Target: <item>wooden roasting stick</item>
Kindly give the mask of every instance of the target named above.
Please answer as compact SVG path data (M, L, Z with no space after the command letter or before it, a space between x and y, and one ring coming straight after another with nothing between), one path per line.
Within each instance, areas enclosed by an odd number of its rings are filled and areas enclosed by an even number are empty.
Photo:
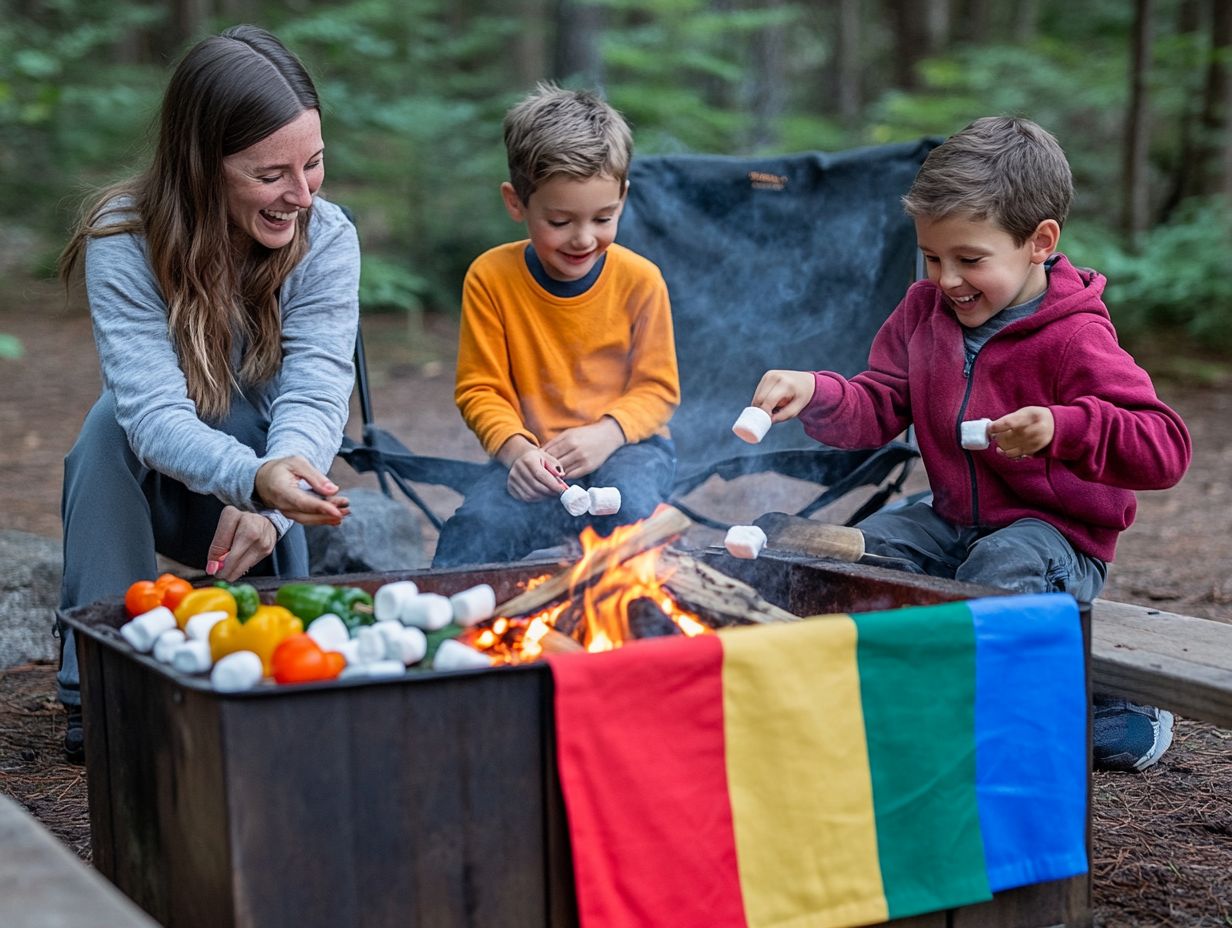
M658 563L659 579L683 608L714 618L717 627L755 623L799 622L799 617L764 600L754 588L698 561L690 556L670 549L664 551Z
M854 563L865 557L865 545L863 533L857 528L818 522L806 518L776 512L764 514L755 520L755 524L765 531L767 538L767 547L819 557L828 557L847 562Z
M511 618L536 612L567 595L572 585L583 586L606 569L609 565L622 562L636 555L665 543L681 535L693 525L692 521L679 510L666 505L660 507L653 515L639 524L636 530L611 549L587 564L580 576L575 577L576 565L562 570L534 588L523 592L496 607L494 614Z

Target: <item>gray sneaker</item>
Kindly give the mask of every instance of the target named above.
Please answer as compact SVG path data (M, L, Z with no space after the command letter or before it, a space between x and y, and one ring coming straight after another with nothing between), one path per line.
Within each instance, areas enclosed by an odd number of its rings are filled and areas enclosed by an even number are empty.
M1171 712L1150 706L1141 705L1120 697L1096 696L1095 701L1093 741L1094 767L1099 770L1142 771L1155 764L1171 745L1173 736L1174 718Z

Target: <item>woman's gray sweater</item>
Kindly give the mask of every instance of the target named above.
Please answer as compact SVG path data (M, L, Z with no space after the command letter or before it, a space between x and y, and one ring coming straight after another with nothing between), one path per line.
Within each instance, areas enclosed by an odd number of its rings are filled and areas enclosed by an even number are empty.
M183 483L194 492L212 495L226 503L252 512L255 474L264 461L298 453L325 474L340 446L354 380L353 353L358 320L359 245L355 228L339 208L317 196L308 228L310 248L280 289L283 359L280 371L267 383L247 390L247 397L270 420L265 457L258 458L252 449L203 421L187 393L186 382L168 331L167 308L149 266L143 235L121 234L88 239L85 258L85 279L104 386L114 394L118 421L138 459L148 467ZM282 513L265 511L283 535L291 523Z

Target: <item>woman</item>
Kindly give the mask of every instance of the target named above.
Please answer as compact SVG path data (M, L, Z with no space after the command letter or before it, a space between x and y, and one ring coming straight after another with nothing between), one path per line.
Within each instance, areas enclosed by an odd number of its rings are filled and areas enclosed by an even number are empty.
M302 524L339 524L348 504L325 474L340 444L353 382L352 356L358 316L359 251L355 230L339 208L316 196L324 175L319 100L304 66L272 35L254 26L238 26L196 44L178 64L164 96L157 145L148 171L103 192L86 213L60 259L63 280L82 262L104 387L65 463L63 499L64 557L62 609L123 593L133 581L156 576L156 551L229 581L251 572L289 577L309 572ZM70 631L64 626L59 696L70 712L65 749L74 760L83 757L78 667Z

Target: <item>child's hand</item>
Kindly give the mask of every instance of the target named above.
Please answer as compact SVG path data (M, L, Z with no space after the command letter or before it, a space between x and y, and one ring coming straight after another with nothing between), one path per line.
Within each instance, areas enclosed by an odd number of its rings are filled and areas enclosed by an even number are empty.
M538 447L533 447L515 460L510 467L507 483L507 489L511 496L522 501L531 502L553 496L559 496L568 486L562 478L563 467L554 457Z
M1022 459L1044 449L1052 442L1056 422L1051 412L1047 407L1027 406L991 422L989 429L990 438L995 442L998 452L1014 459Z
M764 374L755 391L750 405L760 408L770 414L773 422L778 423L794 418L804 409L811 400L815 391L816 381L813 373L804 371L772 370Z
M574 478L585 476L597 470L615 450L625 443L623 431L614 419L606 416L595 423L565 430L544 445L543 450L552 455L564 467L563 476Z

